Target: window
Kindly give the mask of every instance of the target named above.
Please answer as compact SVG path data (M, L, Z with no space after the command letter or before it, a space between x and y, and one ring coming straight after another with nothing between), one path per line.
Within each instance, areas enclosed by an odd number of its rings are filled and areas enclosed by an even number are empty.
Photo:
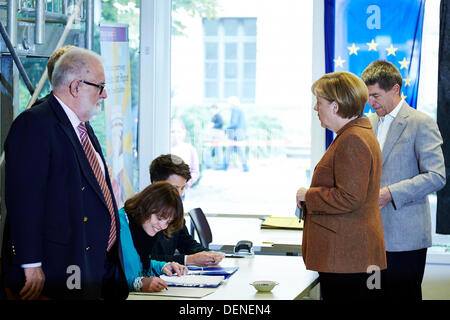
M257 30L256 26L257 18L222 18L218 19L203 19L204 41L204 55L205 59L204 74L204 95L205 99L212 101L223 101L232 96L237 96L244 102L254 102L255 98L256 76L256 35Z
M186 211L200 206L206 214L294 216L295 194L299 186L307 186L310 169L311 127L312 30L312 2L293 0L255 0L241 1L217 0L215 16L199 16L173 9L172 20L183 26L183 34L173 32L171 42L171 152L182 157L193 169L195 176L185 194L184 206ZM231 100L237 101L240 110L233 111L230 104ZM239 123L240 130L231 129L234 123Z

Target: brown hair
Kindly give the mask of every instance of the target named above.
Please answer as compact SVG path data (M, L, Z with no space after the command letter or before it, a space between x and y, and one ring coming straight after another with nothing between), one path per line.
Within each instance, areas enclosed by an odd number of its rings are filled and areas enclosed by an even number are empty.
M162 181L168 180L169 176L174 174L183 177L187 181L191 179L191 175L189 166L178 156L171 154L164 154L166 155L161 155L154 159L151 164L149 170L151 182Z
M339 106L337 114L342 118L348 119L356 116L361 117L366 103L369 97L368 90L364 82L358 77L352 73L348 72L332 72L324 75L313 84L311 90L315 96L319 96L331 102L335 101Z
M361 77L367 86L378 84L379 87L385 91L391 90L395 84L398 84L400 89L399 92L401 92L403 81L402 76L400 72L396 66L391 63L387 61L381 60L377 60L368 65L361 75Z
M125 211L140 225L141 225L150 218L152 214L156 214L165 219L172 219L167 229L163 231L169 237L173 232L182 229L184 218L184 211L182 201L176 188L167 182L155 182L147 187L142 191L126 201L124 205Z

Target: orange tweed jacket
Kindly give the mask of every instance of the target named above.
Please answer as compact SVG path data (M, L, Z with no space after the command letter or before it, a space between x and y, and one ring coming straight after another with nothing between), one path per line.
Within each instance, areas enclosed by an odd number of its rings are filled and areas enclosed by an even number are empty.
M381 218L378 203L382 165L382 157L378 142L367 118L359 118L349 122L337 132L337 136L315 168L310 187L305 196L305 220L303 233L302 254L307 269L321 272L340 273L365 273L369 265L375 265L382 269L386 268L385 244Z

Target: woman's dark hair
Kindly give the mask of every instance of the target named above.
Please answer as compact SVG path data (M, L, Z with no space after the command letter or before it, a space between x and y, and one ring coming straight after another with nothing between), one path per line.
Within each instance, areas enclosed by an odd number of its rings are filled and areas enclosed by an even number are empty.
M155 182L147 187L142 191L126 201L124 205L125 211L140 225L141 225L150 218L152 214L156 214L165 219L171 219L168 228L163 231L168 237L175 231L182 229L184 218L184 211L182 201L176 188L167 182Z

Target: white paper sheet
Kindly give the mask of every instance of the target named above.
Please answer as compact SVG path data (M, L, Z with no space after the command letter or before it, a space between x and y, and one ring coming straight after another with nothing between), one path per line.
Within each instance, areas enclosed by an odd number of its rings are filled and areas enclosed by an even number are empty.
M171 296L175 297L194 298L201 298L210 294L217 290L213 288L207 288L185 287L169 287L168 290L163 290L159 292L145 293L147 292L134 292L130 293L129 299L142 299L138 296L140 296L144 299L146 298L143 296Z

